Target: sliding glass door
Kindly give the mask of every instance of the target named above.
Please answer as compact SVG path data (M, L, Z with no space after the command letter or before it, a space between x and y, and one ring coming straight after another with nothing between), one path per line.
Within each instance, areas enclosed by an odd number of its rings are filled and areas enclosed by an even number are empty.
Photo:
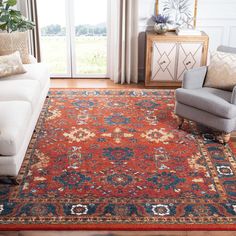
M107 32L108 0L49 0L38 0L38 14L41 37L41 42L42 60L49 65L52 76L57 77L72 77L76 78L85 77L107 77L107 65L108 43Z
M74 0L74 4L75 34L73 45L75 47L73 51L75 54L75 76L107 75L107 0Z
M65 4L66 0L38 0L38 9L41 40L40 45L41 43L42 60L46 62L49 66L50 70L53 75L70 76L70 48L68 44L68 40L67 35L68 34L66 24L67 26L67 21L65 11ZM56 5L56 10L54 9Z

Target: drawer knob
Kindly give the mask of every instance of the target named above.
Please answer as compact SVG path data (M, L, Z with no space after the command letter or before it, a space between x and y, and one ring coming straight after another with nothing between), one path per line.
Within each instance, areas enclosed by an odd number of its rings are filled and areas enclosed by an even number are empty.
M160 62L160 65L162 65L166 63L166 61L162 61L164 62Z

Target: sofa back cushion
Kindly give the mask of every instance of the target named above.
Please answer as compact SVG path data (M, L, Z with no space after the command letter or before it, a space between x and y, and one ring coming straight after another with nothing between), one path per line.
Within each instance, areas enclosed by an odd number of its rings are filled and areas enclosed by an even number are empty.
M23 66L20 55L20 54L18 51L14 53L9 55L1 56L0 57L0 78L3 77L4 77L17 74L25 73L26 71Z
M216 51L212 53L211 58L210 65L209 65L207 74L204 86L207 87L215 88L225 90L232 91L234 87L236 84L236 54Z
M28 32L15 32L11 33L0 33L0 56L4 55L8 55L13 53L17 51L19 51L23 64L29 64L30 62L29 54L28 41Z

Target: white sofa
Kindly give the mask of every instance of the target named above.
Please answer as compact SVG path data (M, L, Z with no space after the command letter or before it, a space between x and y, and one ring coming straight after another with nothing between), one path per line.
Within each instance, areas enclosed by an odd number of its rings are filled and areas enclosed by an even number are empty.
M48 69L43 63L34 63L25 65L24 66L27 72L23 74L0 78L0 176L17 177L29 144L39 116L49 90L50 80Z

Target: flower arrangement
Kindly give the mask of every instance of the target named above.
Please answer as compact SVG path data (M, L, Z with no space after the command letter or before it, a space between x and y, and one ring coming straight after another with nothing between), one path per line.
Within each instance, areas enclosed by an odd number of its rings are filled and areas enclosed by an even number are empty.
M169 18L169 16L165 16L160 14L156 15L155 14L152 18L153 21L158 24L170 24L171 22Z
M153 15L152 20L153 20L155 24L154 25L154 31L159 34L163 34L167 32L168 30L168 24L172 23L171 22L169 18L169 16L166 16L159 14L154 16Z

